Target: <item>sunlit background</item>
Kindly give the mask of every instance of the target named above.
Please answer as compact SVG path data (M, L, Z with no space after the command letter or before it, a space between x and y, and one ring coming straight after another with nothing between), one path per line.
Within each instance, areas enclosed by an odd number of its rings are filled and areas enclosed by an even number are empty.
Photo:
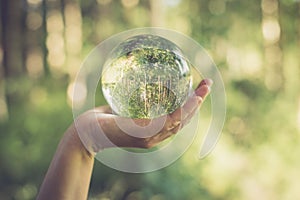
M227 96L227 116L222 135L214 151L205 160L198 160L197 155L201 141L196 141L181 159L163 170L147 174L129 174L118 172L96 162L90 189L89 199L135 200L144 199L156 200L179 199L197 200L201 199L260 200L272 199L291 200L300 199L299 187L300 183L300 55L300 4L298 0L255 0L251 1L231 0L100 0L93 1L65 0L1 0L0 84L0 200L13 199L19 200L34 199L59 141L64 131L72 122L71 103L83 101L87 92L84 83L80 88L80 95L72 99L75 76L88 53L100 42L117 33L133 28L149 26L163 27L179 31L191 37L204 46L214 60L223 77ZM209 110L206 103L202 111L204 116ZM199 136L206 130L199 128ZM203 125L209 120L204 118ZM102 99L99 104L106 102Z

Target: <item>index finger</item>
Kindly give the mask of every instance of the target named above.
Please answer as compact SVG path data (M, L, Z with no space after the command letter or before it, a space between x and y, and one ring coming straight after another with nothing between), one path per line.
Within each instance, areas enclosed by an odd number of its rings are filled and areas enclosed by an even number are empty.
M202 97L202 99L206 99L204 98L209 94L211 86L212 86L213 82L211 79L204 79L204 81L203 79L195 90L195 94L198 96Z

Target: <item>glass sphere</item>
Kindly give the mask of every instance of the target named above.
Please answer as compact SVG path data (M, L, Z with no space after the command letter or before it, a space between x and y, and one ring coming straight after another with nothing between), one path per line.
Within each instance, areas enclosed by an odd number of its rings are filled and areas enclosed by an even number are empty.
M115 113L123 117L138 118L145 118L149 119L168 114L174 111L186 101L191 90L192 82L192 78L189 64L183 55L179 47L171 41L156 35L147 34L143 34L131 37L118 45L113 49L107 61L105 62L102 74L102 90L105 98Z

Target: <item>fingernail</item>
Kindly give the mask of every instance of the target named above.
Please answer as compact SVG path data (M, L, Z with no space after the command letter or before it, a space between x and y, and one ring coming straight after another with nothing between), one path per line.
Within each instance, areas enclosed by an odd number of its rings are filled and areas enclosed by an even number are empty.
M210 89L213 84L213 80L211 79L205 79L205 82L206 84L209 88Z
M210 79L204 79L199 83L200 84L196 87L199 88L204 85L208 85L206 86L211 87L213 83L214 82Z

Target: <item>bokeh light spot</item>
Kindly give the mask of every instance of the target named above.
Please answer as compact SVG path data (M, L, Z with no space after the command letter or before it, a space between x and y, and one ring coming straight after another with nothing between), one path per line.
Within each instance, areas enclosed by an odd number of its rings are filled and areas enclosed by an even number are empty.
M29 76L33 77L34 78L40 77L43 73L43 57L41 49L38 48L30 51L29 50L26 60L26 66Z
M35 6L39 5L42 1L43 0L27 0L28 4Z
M44 88L40 87L36 86L38 87L35 87L31 90L30 95L30 101L35 105L39 105L46 101L47 100L47 96L48 96L47 92Z
M263 11L264 12L268 14L272 14L278 10L278 1L276 0L262 0L261 6Z
M276 19L265 19L262 24L262 26L263 36L266 41L270 43L275 43L279 41L281 31L279 23Z
M40 13L36 12L30 12L27 17L26 21L27 27L31 30L36 30L40 28L42 24L42 17Z
M181 0L163 0L163 3L167 6L173 7L178 6L181 2Z
M137 6L139 2L139 0L123 0L121 1L123 6L127 8L131 8Z
M265 80L265 84L268 89L272 91L274 91L280 88L281 86L283 81L281 75L279 73L273 72L268 72L270 73L266 74Z
M106 5L110 3L111 3L112 0L97 0L97 3L101 5Z
M78 106L82 105L85 101L87 96L87 89L85 83L77 81L76 83L73 82L69 84L67 91L68 101L68 103L71 107L73 103L74 104L77 106ZM76 89L76 93L75 91Z
M64 28L62 16L60 12L55 10L56 11L53 11L49 12L47 19L47 31L51 33L56 32L62 32Z

